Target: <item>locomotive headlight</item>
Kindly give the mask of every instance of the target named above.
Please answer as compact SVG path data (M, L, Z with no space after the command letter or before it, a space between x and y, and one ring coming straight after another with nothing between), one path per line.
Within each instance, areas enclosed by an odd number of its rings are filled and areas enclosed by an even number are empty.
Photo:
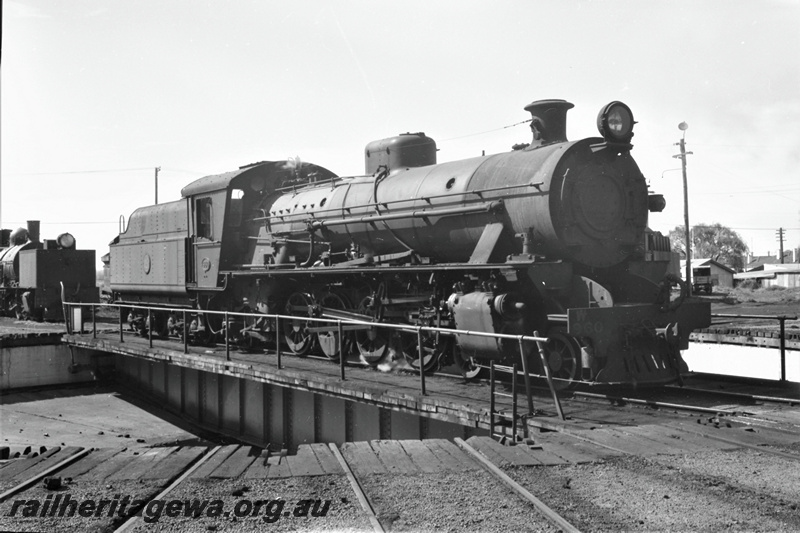
M622 102L614 101L602 108L598 116L597 121L598 130L607 142L620 143L629 143L633 135L633 126L635 122L630 108Z
M70 249L74 248L76 243L75 239L72 235L68 233L64 233L57 237L57 245L61 248L66 249Z

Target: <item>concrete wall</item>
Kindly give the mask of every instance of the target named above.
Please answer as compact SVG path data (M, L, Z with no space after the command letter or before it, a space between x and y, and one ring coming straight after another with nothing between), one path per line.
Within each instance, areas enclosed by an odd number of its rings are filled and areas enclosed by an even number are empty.
M74 359L68 346L57 344L48 345L5 347L0 348L0 388L6 390L29 387L38 387L96 381L98 377L95 365L100 364L102 369L104 360L111 361L111 356L97 352L75 349Z

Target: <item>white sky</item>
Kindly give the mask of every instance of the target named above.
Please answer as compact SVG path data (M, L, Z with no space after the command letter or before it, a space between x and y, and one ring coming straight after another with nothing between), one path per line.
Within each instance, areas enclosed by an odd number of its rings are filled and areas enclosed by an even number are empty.
M205 175L232 170L247 163L298 156L342 175L363 173L363 147L370 141L409 131L423 131L438 141L440 162L505 151L514 143L530 141L528 125L502 128L529 118L523 107L536 99L563 98L576 104L568 115L568 138L596 136L596 112L609 101L622 100L632 108L637 123L633 154L654 190L667 196L667 210L651 216L650 227L665 232L683 222L682 180L678 160L679 123L686 120L691 224L719 222L738 231L755 254L776 253L776 228L787 228L785 248L800 247L800 1L705 0L681 1L490 1L448 0L358 1L4 0L2 17L0 213L2 227L18 227L30 219L41 220L43 239L68 231L76 236L79 248L95 248L99 259L118 230L119 217L154 202L154 167L159 166L159 202L177 200L184 185Z

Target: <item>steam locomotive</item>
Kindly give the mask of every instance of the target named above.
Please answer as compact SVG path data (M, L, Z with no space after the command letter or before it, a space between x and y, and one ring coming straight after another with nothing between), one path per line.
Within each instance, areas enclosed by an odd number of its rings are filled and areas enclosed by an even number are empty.
M667 238L648 229L648 215L664 209L664 197L649 193L646 181L631 155L634 118L629 106L615 101L601 108L597 121L601 137L566 140L566 114L573 104L562 100L539 100L528 105L533 140L505 153L437 164L435 141L422 133L406 133L367 144L364 175L340 177L320 166L293 159L253 163L231 172L203 177L183 188L181 200L137 209L110 246L111 289L117 302L159 304L166 310L149 318L132 310L128 319L136 329L162 335L182 333L182 314L166 311L167 307L191 309L190 333L196 342L224 335L248 348L277 339L299 357L314 352L338 361L341 349L372 365L401 355L417 368L429 369L453 362L469 374L483 361L510 361L536 349L536 345L467 334L463 331L547 336L547 365L560 382L657 383L676 381L686 366L680 355L692 330L710 324L709 304L686 297L685 287L673 298L671 288L681 281L671 272L676 262ZM268 317L225 324L207 309L295 316L294 320L280 320L280 332ZM433 326L453 330L454 334L424 333L420 351L417 335L366 326L362 322ZM345 321L342 330L310 321L311 316Z
M46 320L59 320L63 318L62 301L93 303L100 301L95 279L95 250L77 250L75 238L70 233L64 233L53 239L40 240L40 221L28 221L26 228L0 230L0 313L25 319Z

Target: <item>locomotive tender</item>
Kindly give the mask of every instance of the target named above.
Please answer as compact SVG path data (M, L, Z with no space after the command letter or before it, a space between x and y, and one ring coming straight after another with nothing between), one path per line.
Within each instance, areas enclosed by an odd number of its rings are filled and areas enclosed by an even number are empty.
M181 200L135 210L126 228L110 245L111 288L117 301L193 309L192 336L209 340L220 333L249 347L281 337L288 349L301 357L316 351L338 361L340 346L372 365L401 354L413 365L430 369L453 361L467 371L479 362L520 358L519 342L463 334L423 333L421 362L415 335L346 322L385 322L481 332L547 336L547 361L553 376L562 380L636 384L674 382L687 369L679 350L687 347L689 332L710 324L710 305L687 297L684 285L671 271L676 262L667 238L648 229L648 213L664 209L664 198L648 192L646 181L631 155L634 117L621 101L607 104L597 118L601 136L569 142L566 138L566 113L574 105L562 100L542 100L524 107L531 113L532 142L505 153L437 164L435 141L421 133L408 133L367 144L365 175L340 177L324 168L297 160L259 162L228 173L204 177L183 188ZM179 314L165 311L148 320L132 311L129 319L135 327L165 335L184 331ZM269 318L243 320L225 330L224 323L203 310L222 310L297 316L297 320L281 320L281 332ZM344 320L341 343L338 328L306 320L310 317ZM671 301L670 288L681 283L682 294ZM524 343L523 351L532 352L537 346Z
M63 318L62 298L74 302L97 303L99 299L95 276L95 250L77 250L75 238L70 233L64 233L53 239L40 240L40 221L28 221L26 228L0 230L0 313L20 318L42 320L59 320Z

